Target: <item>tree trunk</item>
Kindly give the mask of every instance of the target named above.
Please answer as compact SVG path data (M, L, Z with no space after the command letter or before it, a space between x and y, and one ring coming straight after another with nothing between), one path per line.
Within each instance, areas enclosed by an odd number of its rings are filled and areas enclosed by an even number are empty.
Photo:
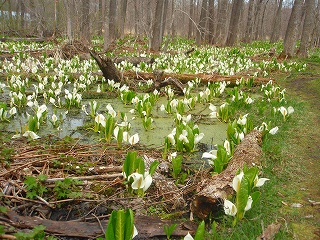
M206 26L207 16L208 0L203 0L202 3L201 9L199 22L198 27L196 34L196 42L199 46L204 41L206 32Z
M89 17L90 11L90 1L84 0L82 0L81 5L81 19L80 34L80 38L83 43L87 45L88 45L91 43L90 34L90 21Z
M96 61L99 67L102 72L104 77L107 81L107 79L113 80L116 82L120 82L121 80L120 72L119 71L115 66L113 61L109 57L105 58L102 57L93 51L89 50L90 54Z
M266 10L267 5L269 1L270 0L266 0L266 2L265 2L261 16L260 25L258 33L258 37L257 39L261 40L265 40L264 38L265 34L264 27L264 21Z
M287 28L284 41L284 48L282 52L279 57L282 58L293 57L295 53L296 45L298 39L299 33L299 26L301 21L301 17L303 2L303 0L295 0L294 3Z
M228 195L233 194L232 183L234 177L239 169L242 169L244 165L251 166L260 162L262 155L262 150L260 146L262 139L261 132L254 130L247 134L246 136L236 149L232 158L228 164L227 168L221 173L210 178L206 178L198 185L197 189L197 193L190 205L191 211L201 219L205 219L212 212L218 211L221 208L223 200L227 198Z
M279 1L278 7L273 21L272 27L273 25L272 32L270 42L273 43L277 42L279 40L281 27L281 23L282 7L283 0L279 0Z
M312 34L312 39L314 48L315 47L320 47L320 30L318 26L320 25L320 1L318 1L317 7L315 12L314 27Z
M249 3L248 15L247 20L246 31L245 38L244 36L243 41L247 42L247 43L251 42L253 38L254 20L254 0L250 0Z
M173 41L176 33L175 30L175 3L173 0L171 3L171 21L170 26L168 30L167 39L164 45L163 50L165 52L166 52L170 41ZM169 37L169 34L171 34L171 37Z
M151 44L150 49L155 51L159 51L161 47L162 41L162 35L161 37L162 29L165 27L161 24L163 24L163 13L164 13L163 9L165 1L166 0L157 0L156 3L156 7L153 25Z
M148 34L146 35L149 37L150 37L152 30L152 20L151 1L147 1L146 6L146 30Z
M162 40L164 35L166 23L167 18L168 4L169 1L168 0L164 0L164 2L162 8L162 12L161 16L162 14L161 22L161 26L160 30L161 28L160 34L161 32L160 38L162 43Z
M257 6L255 12L255 18L254 23L255 23L254 27L253 40L257 40L258 39L259 31L260 24L262 16L262 10L263 0L259 0L257 3Z
M29 0L29 7L31 28L33 29L30 34L32 34L36 31L33 30L37 28L38 20L37 18L35 5L34 0Z
M110 0L109 11L109 40L108 38L109 43L114 42L112 41L116 40L117 32L117 24L116 17L117 5L117 1L115 0Z
M98 35L101 36L103 35L104 29L104 21L106 6L106 0L99 0L99 4L98 9L99 13L98 20L97 29L98 27Z
M228 29L227 12L228 4L228 0L218 0L218 7L217 22L216 35L217 41L215 42L219 45L223 45L225 43L226 31L227 27Z
M119 32L119 36L122 40L124 37L125 26L126 18L127 4L127 0L122 0L121 3L120 9L120 13L118 18Z
M243 0L233 0L231 15L230 23L229 27L228 36L226 42L226 46L232 46L236 43L238 35L239 23L240 18L240 14L242 10L243 6Z
M104 22L103 27L104 28L103 37L104 41L103 46L104 50L107 50L111 42L109 36L109 15L110 9L106 6L110 6L110 2L107 0L105 0L105 7L104 11L105 15L102 17Z
M209 43L212 44L213 44L215 40L214 39L215 35L214 37L214 29L215 25L214 18L214 5L215 1L213 0L209 0L209 20L208 24L209 38Z
M189 39L193 38L193 32L194 24L192 19L194 14L194 9L193 0L190 0L190 4L189 8L190 6L189 15L188 31L188 37Z
M72 18L73 14L72 13L72 9L74 9L73 2L73 0L64 0L64 5L66 9L67 17L67 36L69 41L72 41L73 39L73 30L72 32L73 27L73 23Z
M21 29L25 29L25 9L26 11L25 5L23 0L18 1L21 3L19 3L20 5L20 27Z
M312 33L314 26L313 27L314 22L314 18L315 0L305 0L305 16L302 33L302 36L299 50L298 51L298 55L302 57L307 57L308 53L307 50L309 49L311 41Z

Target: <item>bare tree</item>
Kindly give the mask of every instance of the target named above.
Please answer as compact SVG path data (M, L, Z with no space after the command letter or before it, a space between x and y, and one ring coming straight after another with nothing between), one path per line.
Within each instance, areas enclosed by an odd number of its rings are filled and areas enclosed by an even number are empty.
M233 0L231 15L230 23L229 27L228 36L226 41L226 45L229 46L231 46L235 44L237 40L238 33L238 29L240 16L243 6L243 0Z
M314 12L315 6L315 0L305 0L305 16L301 38L300 46L298 51L298 55L302 57L307 57L308 53L307 51L310 46L311 41L312 33L314 26L313 27L314 22L313 20L315 16Z
M246 29L246 33L243 40L246 42L251 42L253 38L254 24L254 9L255 5L254 4L254 0L249 0L249 6L247 20Z
M188 37L190 40L193 36L194 23L192 19L194 14L194 8L193 4L194 0L190 0L189 11L189 16L188 31Z
M156 3L155 15L153 25L152 35L151 42L150 46L149 46L151 50L159 51L161 47L163 34L165 26L165 18L164 20L165 15L165 11L164 10L169 6L165 5L169 2L166 0L157 0Z
M320 1L318 1L317 7L315 11L314 26L314 28L312 34L312 38L314 47L320 47L320 16Z
M226 31L228 27L228 10L228 0L218 0L218 10L217 19L216 36L216 43L219 45L223 45L225 41L226 33Z
M270 40L271 43L274 43L278 41L280 36L281 24L282 6L283 0L279 0L279 1L277 9L273 22L272 27L273 25L272 32ZM278 2L278 0L275 1Z
M25 24L25 12L26 10L24 1L20 0L19 1L20 13L19 17L20 15L20 25L21 29L25 29L26 25Z
M265 36L264 27L264 22L265 16L267 5L269 1L270 0L266 0L266 1L263 6L263 10L261 12L260 25L257 32L258 35L257 35L256 39L265 40L263 37Z
M265 0L258 0L257 4L256 2L256 7L254 13L254 27L253 36L253 40L257 40L258 38L259 32L259 28L261 24L262 18L262 11L263 1Z
M127 0L121 0L120 10L118 19L119 33L118 37L123 38L124 36L125 25L126 19L127 4Z
M110 0L109 9L109 36L108 42L112 42L116 39L117 35L117 23L116 19L117 5L117 1L115 0Z
M295 0L294 3L290 17L285 36L284 43L284 47L282 52L279 57L287 58L285 57L290 57L294 56L296 45L297 39L298 41L299 31L299 27L301 20L303 1L304 0Z
M106 7L105 10L105 15L103 17L104 21L104 25L103 28L104 26L103 36L104 42L103 46L104 50L108 50L106 49L108 48L110 43L111 43L109 37L109 14L110 10L109 7ZM105 0L105 6L110 6L110 4L109 0Z
M214 42L214 29L215 25L214 18L214 11L215 7L214 9L215 0L209 0L209 5L208 10L209 14L208 19L208 29L209 35L208 33L209 37L209 43L213 44Z
M196 34L196 42L199 46L202 43L205 38L206 28L207 14L208 4L208 0L203 0L202 2L200 16L198 27Z
M82 0L81 5L81 17L80 34L80 38L82 42L86 44L90 44L91 43L90 34L90 20L89 16L90 10L90 1L84 0Z

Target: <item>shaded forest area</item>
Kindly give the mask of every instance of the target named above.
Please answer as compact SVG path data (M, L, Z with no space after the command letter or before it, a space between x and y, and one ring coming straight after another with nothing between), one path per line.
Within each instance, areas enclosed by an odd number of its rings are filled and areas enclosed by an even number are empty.
M274 42L284 39L284 49L280 57L285 58L297 55L306 56L309 49L320 46L320 21L319 17L320 7L319 1L313 0L296 0L292 1L274 0L235 0L231 1L225 0L157 0L153 1L143 0L97 0L93 1L57 0L53 1L47 0L2 0L0 4L0 33L5 37L23 37L54 38L59 37L66 38L71 41L75 39L80 40L86 44L90 44L93 37L104 37L104 50L108 49L116 39L121 39L126 34L131 34L138 38L149 37L149 50L160 51L166 51L167 42L163 42L165 35L170 37L181 36L196 40L197 44L212 44L218 46L232 46L242 42L248 43L258 40L267 40Z

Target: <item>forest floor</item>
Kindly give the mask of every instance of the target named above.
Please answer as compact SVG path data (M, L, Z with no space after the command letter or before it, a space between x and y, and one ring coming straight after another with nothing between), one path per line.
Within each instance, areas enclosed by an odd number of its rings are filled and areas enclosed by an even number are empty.
M57 222L64 220L73 220L74 225L80 226L80 221L92 220L96 223L95 229L92 225L82 226L74 236L84 236L87 229L88 236L95 231L101 233L103 222L110 214L110 209L116 209L117 205L133 207L135 211L139 211L161 217L163 216L163 196L154 189L154 195L148 195L142 200L134 200L124 194L125 190L121 176L122 159L126 158L127 150L119 151L114 145L108 149L100 144L94 146L80 145L75 142L66 142L60 141L55 145L57 139L44 139L33 145L24 141L12 141L4 136L6 132L1 132L0 137L3 142L1 150L3 155L14 154L5 151L16 150L13 162L11 158L11 172L0 173L0 182L5 183L11 188L14 196L1 199L6 206L26 217L19 217L9 212L10 219L2 222L4 218L1 214L0 224L5 225L10 231L8 237L18 229L12 230L12 226L22 229L31 228L30 221L35 221L36 216L41 216L44 220L51 219ZM303 109L292 117L298 116L294 121L295 125L290 124L289 128L284 130L288 137L279 140L278 146L273 146L266 151L265 155L271 158L280 158L272 171L280 181L275 184L277 196L272 196L272 202L281 199L282 206L276 219L287 229L281 230L288 233L285 239L296 239L301 240L320 239L320 180L319 175L320 161L320 62L311 62L307 64L309 69L302 73L292 73L288 76L283 77L274 76L278 85L287 90L287 95ZM67 171L68 166L61 164L69 162L80 165L86 168L91 167L87 163L92 162L101 167L112 165L113 168L97 174L106 175L113 173L114 178L93 181L96 182L82 191L93 190L104 196L96 200L92 199L64 200L49 202L37 198L32 200L25 198L26 192L23 188L23 181L28 172L35 173L44 173L52 178L65 177L65 172L78 176L83 176L85 172L74 170ZM142 146L137 151L139 156L150 158L161 159L161 151L147 150ZM166 209L168 213L164 215L176 219L187 219L189 211L185 209L171 214L170 209ZM196 184L196 179L191 179L195 181L182 190L189 201ZM147 218L142 219L145 229L151 232L157 230L150 227L152 219ZM191 226L176 234L181 238L189 231L194 231L197 226ZM164 223L159 217L153 225L172 225L171 219ZM47 191L54 189L52 181ZM272 148L279 149L280 153L274 153ZM51 226L55 222L47 222L47 226ZM162 238L152 238L155 239L166 239L162 233ZM63 224L52 226L61 228ZM261 214L268 214L267 210ZM34 215L32 219L26 218ZM61 159L60 164L56 159ZM109 206L108 210L104 205ZM68 228L67 224L64 228Z
M283 88L286 88L288 94L303 105L305 114L299 115L296 126L288 130L288 136L285 146L282 150L282 157L284 164L280 170L280 174L288 178L283 187L287 189L286 193L291 193L282 196L283 207L281 213L293 232L292 232L294 239L320 239L320 177L319 177L320 163L320 103L319 99L320 95L320 63L308 63L308 70L303 73L294 73L278 82ZM286 204L291 202L299 203L296 208L287 209Z

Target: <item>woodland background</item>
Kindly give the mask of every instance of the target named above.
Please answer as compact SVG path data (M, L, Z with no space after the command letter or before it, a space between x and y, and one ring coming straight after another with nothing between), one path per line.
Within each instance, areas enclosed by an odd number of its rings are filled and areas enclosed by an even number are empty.
M137 37L147 36L149 40L149 50L165 51L166 46L163 41L165 35L171 37L180 36L196 40L197 44L213 44L217 46L232 46L241 42L250 42L258 40L268 40L272 42L284 39L283 57L291 57L297 54L306 57L308 49L320 46L320 4L318 0L191 0L59 0L0 0L0 33L4 36L37 37L66 37L70 40L78 39L87 44L91 42L92 36L104 38L104 49L106 50L115 39L123 38L125 34L131 34Z

